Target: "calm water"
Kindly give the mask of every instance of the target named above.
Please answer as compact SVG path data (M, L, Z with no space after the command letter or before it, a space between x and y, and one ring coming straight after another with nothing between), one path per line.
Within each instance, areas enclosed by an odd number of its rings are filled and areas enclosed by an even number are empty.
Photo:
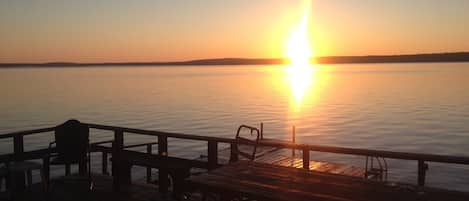
M42 68L0 69L0 133L56 125L70 118L75 118L87 122L211 136L233 137L239 124L257 125L263 121L265 125L265 136L280 139L290 139L291 125L297 125L297 142L315 144L429 153L468 156L469 130L469 63L430 63L425 64L379 64L323 65L300 69L284 66L206 66L184 67L104 67L82 68ZM469 168L462 166L452 166L430 163L428 185L469 191ZM416 162L389 160L391 180L416 183ZM194 157L204 152L205 144L172 140L170 144L170 155ZM363 166L364 157L351 157L329 154L311 153L315 159L349 163ZM25 138L26 151L45 146L52 140L50 133ZM0 153L12 152L12 142L0 140ZM110 133L92 131L93 140L109 139ZM128 136L125 143L155 140L139 136Z

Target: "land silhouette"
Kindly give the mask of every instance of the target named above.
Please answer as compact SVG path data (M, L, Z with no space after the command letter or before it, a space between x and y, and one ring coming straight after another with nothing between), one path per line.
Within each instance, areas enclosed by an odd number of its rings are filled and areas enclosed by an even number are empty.
M27 67L75 67L84 66L82 67L91 66L175 66L198 65L275 65L288 64L289 60L285 58L217 58L215 59L204 59L185 61L157 62L113 62L91 63L59 62L37 63L0 63L0 68ZM400 63L423 62L469 62L469 52L453 52L449 53L440 53L418 54L394 55L380 55L358 56L331 56L317 57L311 60L312 63L326 64L357 63Z

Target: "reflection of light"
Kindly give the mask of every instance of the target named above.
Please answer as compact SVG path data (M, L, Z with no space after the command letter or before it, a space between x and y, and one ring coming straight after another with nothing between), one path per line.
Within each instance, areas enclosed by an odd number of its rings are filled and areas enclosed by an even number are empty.
M273 67L270 69L272 73L272 82L273 86L282 96L282 98L287 98L290 113L296 115L300 115L317 105L322 98L323 92L326 90L330 77L327 67L317 64L310 64L308 65L286 65L281 68Z
M287 67L287 79L290 85L292 96L294 100L296 107L300 107L305 95L307 94L311 86L314 82L313 77L314 66L308 65L296 65L294 64Z

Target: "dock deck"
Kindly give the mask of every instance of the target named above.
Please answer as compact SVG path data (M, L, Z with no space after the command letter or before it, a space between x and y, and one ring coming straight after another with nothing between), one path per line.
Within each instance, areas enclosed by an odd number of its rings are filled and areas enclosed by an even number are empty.
M80 193L77 188L68 188L64 185L51 185L49 199L44 199L44 195L40 193L40 185L36 184L16 195L13 200L101 200L126 200L130 201L153 200L170 200L167 191L186 193L193 195L193 191L186 191L187 183L193 175L188 178L175 179L173 185L168 184L168 177L181 176L181 172L192 169L201 169L206 172L198 175L210 174L220 168L228 167L234 163L221 167L228 163L231 155L231 150L249 144L241 143L235 139L184 134L119 127L86 123L90 129L110 131L114 132L114 137L111 141L93 142L90 150L102 157L102 174L94 173L93 180L95 184L95 190L89 193ZM417 163L417 177L416 184L408 184L404 185L391 183L393 188L397 188L419 194L421 192L437 192L440 197L429 196L430 200L469 200L469 192L459 192L446 189L434 189L425 186L425 179L427 170L431 163L442 163L458 165L469 165L469 157L387 151L305 144L297 144L293 142L272 142L261 140L254 161L269 169L283 169L279 172L301 172L310 176L303 178L317 183L309 187L303 192L309 194L323 193L315 188L327 184L342 186L354 181L361 183L377 182L364 179L364 169L359 167L311 160L310 152L320 152L368 157L379 157L391 159L413 161ZM11 153L0 155L0 163L10 163L16 161L43 159L44 154L50 153L55 151L46 149L30 150L24 148L24 137L41 133L52 133L57 127L50 127L4 134L0 135L0 139L10 139L14 145ZM176 157L168 153L168 138L182 139L203 142L207 143L207 155L196 160ZM130 180L133 165L147 168L147 176L151 175L151 168L158 169L158 185L140 183ZM137 145L125 143L125 137L128 133L155 137L155 141ZM266 175L265 179L258 179L259 186L281 183L286 187L299 181L293 180L284 181ZM366 191L360 199L348 199L349 201L358 200L363 200L367 201L374 191ZM336 192L324 187L323 195L327 197L335 196ZM147 152L129 150L131 147L147 147ZM227 185L235 185L232 189L238 189L242 183L237 185L229 181L222 180ZM401 193L385 192L382 196L401 196ZM404 200L412 200L412 196L403 195ZM152 145L157 146L157 153L152 153ZM5 200L5 193L0 192L0 200ZM108 169L112 170L112 177L103 175L108 174ZM240 166L239 171L233 171L238 173L246 171ZM291 150L297 150L296 156L291 154ZM192 200L201 200L196 196L191 196ZM340 181L328 179L341 177ZM271 195L265 191L260 196ZM235 174L227 176L239 179ZM246 179L255 179L247 174ZM104 142L112 145L104 147ZM297 197L302 193L292 193ZM226 150L220 146L231 147ZM112 168L107 168L110 161ZM268 185L276 189L276 185ZM319 200L335 200L326 198ZM287 168L281 166L296 167Z
M301 152L294 155L292 154L292 150L286 149L276 148L278 147L259 146L257 148L255 162L265 163L267 164L299 168L303 168L303 159L301 156ZM323 161L309 160L309 170L326 173L337 174L348 176L357 177L364 177L366 171L363 167L359 167L346 164L342 164L330 162ZM230 159L231 152L230 148L225 148L218 151L218 162L223 165L228 163ZM207 160L206 156L202 155L198 160ZM264 139L260 141L274 141L269 139ZM243 149L243 146L239 146L238 149Z

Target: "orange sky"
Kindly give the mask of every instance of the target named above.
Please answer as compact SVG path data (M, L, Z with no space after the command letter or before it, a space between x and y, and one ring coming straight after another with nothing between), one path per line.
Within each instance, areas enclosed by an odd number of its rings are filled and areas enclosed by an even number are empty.
M186 60L203 58L242 57L256 58L265 57L284 57L286 53L286 42L293 28L300 22L304 9L305 1L262 0L258 1L155 1L137 0L93 1L89 0L79 1L68 0L62 1L49 0L45 1L0 1L0 62L47 62L60 61L83 62L156 61ZM469 16L469 1L459 0L449 1L429 0L361 1L349 0L310 1L309 31L310 45L317 56L336 55L403 54L407 53L469 51L467 20Z

